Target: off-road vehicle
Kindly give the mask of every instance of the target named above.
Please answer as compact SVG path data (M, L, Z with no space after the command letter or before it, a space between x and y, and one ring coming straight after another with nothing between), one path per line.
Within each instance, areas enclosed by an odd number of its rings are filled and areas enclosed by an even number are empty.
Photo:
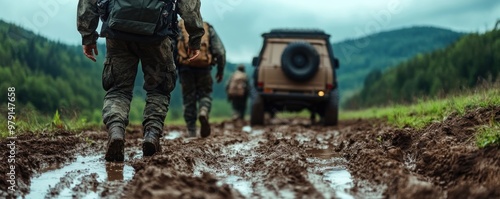
M298 30L276 29L268 33L263 34L264 43L259 56L253 59L253 64L255 68L253 79L255 90L252 94L251 117L251 125L263 125L265 112L269 113L273 116L277 111L297 112L307 108L311 113L312 121L317 113L321 118L321 122L325 125L336 125L338 121L338 110L339 96L337 86L337 81L335 69L339 68L339 62L334 56L332 47L329 41L330 36L323 31L319 30Z

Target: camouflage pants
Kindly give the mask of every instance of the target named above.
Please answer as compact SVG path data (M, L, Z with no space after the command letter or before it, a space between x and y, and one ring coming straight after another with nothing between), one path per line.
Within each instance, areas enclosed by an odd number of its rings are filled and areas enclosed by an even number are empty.
M203 107L207 108L209 114L210 113L212 101L211 97L213 80L210 71L202 72L180 71L180 81L182 88L183 101L184 109L184 117L187 127L189 131L196 131L196 123L198 111L197 104L200 109Z
M103 87L106 92L103 109L103 120L108 129L117 126L124 128L128 125L129 121L128 119L133 92L135 78L137 73L139 60L141 61L144 78L144 83L143 88L147 93L146 104L143 116L144 116L143 125L145 129L152 127L160 130L163 129L164 122L168 109L170 101L170 93L174 89L176 78L175 67L172 56L172 48L170 39L153 43L146 44L134 42L106 39L107 51L102 78Z
M236 115L238 119L244 119L245 114L246 110L247 102L247 97L235 97L231 99L230 100L232 104L233 114L235 117Z

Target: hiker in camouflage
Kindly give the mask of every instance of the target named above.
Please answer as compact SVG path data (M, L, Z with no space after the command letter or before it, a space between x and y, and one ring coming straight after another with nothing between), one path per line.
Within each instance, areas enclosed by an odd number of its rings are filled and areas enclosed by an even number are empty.
M165 18L155 18L155 23L162 23L159 30L152 35L140 35L130 32L125 29L114 29L108 20L109 10L116 9L116 6L128 6L136 4L130 0L117 0L113 2L114 7L108 8L109 0L79 0L77 16L77 27L82 36L83 53L90 59L96 61L95 56L98 55L96 42L99 35L96 31L100 16L103 21L100 37L106 37L106 46L107 50L102 77L103 88L106 92L103 109L103 121L108 130L109 136L107 152L104 158L108 161L124 161L124 151L125 129L129 122L128 118L134 83L138 68L139 61L141 61L145 80L143 88L147 91L147 96L143 124L144 131L143 156L150 156L161 151L160 140L163 131L164 121L167 113L170 100L170 94L175 86L176 77L174 61L172 53L173 49L173 43L171 37L176 37L175 30L171 30L174 25L165 23L177 24L177 13L185 20L187 30L190 34L189 51L189 56L191 60L199 55L201 37L204 33L203 24L200 12L201 0L163 1L157 1L151 0L148 5L161 4L161 10L156 6L157 11ZM144 19L132 19L138 21ZM105 17L101 14L106 13Z
M245 115L247 103L248 96L250 92L250 89L247 75L245 72L245 65L239 65L236 71L231 77L226 85L226 90L228 98L232 105L233 111L233 120L239 120L243 121Z
M222 82L226 60L225 49L221 40L212 26L205 22L205 32L208 32L206 42L202 42L202 52L198 59L202 59L204 57L208 58L204 60L212 60L206 64L196 65L182 64L182 53L179 53L178 59L178 67L180 82L182 87L182 91L184 108L184 117L187 127L189 137L196 137L196 120L198 119L201 125L200 132L201 137L209 137L211 130L209 123L209 116L212 104L212 92L213 80L211 74L211 70L214 65L217 65L217 70L215 78L218 83ZM178 46L179 52L183 52L180 46L184 40L181 36L178 40L179 44ZM208 47L208 53L211 55L204 56L203 50L204 46Z

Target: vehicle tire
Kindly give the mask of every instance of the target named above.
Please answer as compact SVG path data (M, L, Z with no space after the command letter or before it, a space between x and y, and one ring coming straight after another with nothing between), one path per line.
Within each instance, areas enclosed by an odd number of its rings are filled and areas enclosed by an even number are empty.
M325 126L334 126L338 124L339 104L339 94L337 89L336 89L332 91L328 101L325 107L325 110L323 118L323 122Z
M286 76L291 79L297 81L301 81L301 82L309 80L317 73L319 67L320 59L319 55L315 48L310 44L306 42L295 42L289 44L285 49L282 55L281 59L282 69Z
M257 125L264 125L264 102L262 98L259 94L256 94L253 101L252 100L251 112L250 123L252 126Z

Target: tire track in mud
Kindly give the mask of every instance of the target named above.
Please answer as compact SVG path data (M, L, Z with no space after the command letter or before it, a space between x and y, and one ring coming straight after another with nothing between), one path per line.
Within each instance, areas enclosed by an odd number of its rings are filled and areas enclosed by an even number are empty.
M147 198L164 197L202 197L225 198L304 198L330 198L343 193L344 198L352 198L344 191L352 185L351 175L345 170L345 163L339 155L335 154L329 145L338 131L326 131L322 128L311 130L301 126L269 127L251 130L235 130L221 125L216 128L213 136L207 139L178 139L165 141L163 153L148 159L138 160L134 163L137 173L132 182L128 186L128 195ZM338 177L343 175L344 181L335 181ZM319 149L322 154L317 151L305 149Z

